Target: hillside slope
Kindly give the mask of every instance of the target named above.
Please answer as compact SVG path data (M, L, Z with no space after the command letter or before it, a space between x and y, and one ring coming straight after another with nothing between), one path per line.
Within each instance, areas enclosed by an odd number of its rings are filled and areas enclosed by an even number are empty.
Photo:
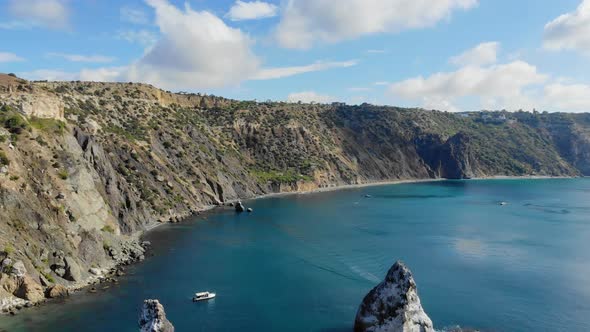
M211 96L173 94L142 84L70 82L30 82L1 74L0 82L0 246L3 272L0 279L0 308L28 301L37 302L48 294L41 294L56 283L77 288L101 276L117 264L142 258L143 250L135 236L158 222L176 221L208 206L274 192L304 191L322 187L401 179L450 178L455 179L503 175L590 176L590 114L543 114L494 112L463 115L434 111L365 105L358 106L244 102Z

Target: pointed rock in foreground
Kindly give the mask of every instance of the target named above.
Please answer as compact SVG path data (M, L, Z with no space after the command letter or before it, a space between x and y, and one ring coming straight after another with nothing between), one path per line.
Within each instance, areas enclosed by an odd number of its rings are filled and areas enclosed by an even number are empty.
M389 270L384 281L371 290L365 297L359 308L355 321L354 330L356 332L434 332L433 326L432 322L423 309L418 296L416 284L410 271L402 262L398 261Z
M139 321L140 332L174 332L174 328L172 324L167 320L164 308L157 300L148 299L144 301L140 314Z

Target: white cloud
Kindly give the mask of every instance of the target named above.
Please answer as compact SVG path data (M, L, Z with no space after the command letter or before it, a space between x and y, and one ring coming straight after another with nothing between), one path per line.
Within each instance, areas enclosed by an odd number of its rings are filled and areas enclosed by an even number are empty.
M523 61L514 61L496 65L497 51L500 45L495 43L483 43L472 49L458 56L452 57L449 62L462 66L455 71L435 73L427 77L420 76L389 84L388 93L396 98L396 102L402 101L429 109L437 109L449 111L458 111L487 109L530 110L534 108L551 111L582 112L590 111L590 85L575 83L570 79L559 77L553 77L539 72L535 66ZM378 82L374 84L380 85L387 82Z
M215 15L205 11L193 11L187 4L183 12L165 0L146 0L147 4L155 9L156 21L161 33L161 37L155 44L142 58L130 66L128 74L129 80L147 82L168 89L195 89L224 86L238 83L254 74L259 66L259 60L251 50L252 42L248 36L238 29L231 28Z
M370 49L366 51L369 54L383 54L387 53L387 51L382 49Z
M71 62L77 62L100 63L107 63L112 62L116 60L116 58L102 55L80 55L76 54L54 53L48 53L47 56L52 57L59 57Z
M143 57L130 65L122 80L147 82L168 89L193 89L214 88L235 85L245 80L254 79L259 80L280 78L315 71L326 70L332 68L353 66L357 61L327 62L319 62L309 65L279 68L261 68L261 60L252 52L253 41L241 30L227 26L220 18L206 11L194 11L187 4L182 11L165 0L146 0L147 4L155 9L156 23L160 30L161 37L148 49Z
M351 87L346 89L349 91L352 92L364 92L369 91L372 89L365 87Z
M155 44L158 39L157 35L150 31L141 29L143 30L122 30L118 31L116 38L118 39L127 41L131 43L136 43L140 44L144 46L151 46Z
M32 29L35 25L34 23L22 21L23 20L11 20L13 21L4 22L0 22L0 29L11 30L27 30Z
M278 8L276 5L260 1L256 1L248 2L237 0L226 15L229 19L233 21L250 20L257 19L268 18L276 16L278 12Z
M391 84L390 82L386 81L376 81L378 82L374 82L373 85L378 86L386 86Z
M173 90L194 90L223 87L236 85L245 80L260 80L281 78L299 74L336 68L342 68L357 65L355 60L335 62L318 62L308 65L287 67L265 68L261 66L261 60L252 52L253 41L241 30L229 27L220 18L206 11L194 11L186 4L183 11L165 0L146 0L147 4L155 9L156 24L160 31L160 36L156 37L145 30L140 32L121 31L117 37L130 41L148 44L143 56L127 66L92 69L85 69L76 73L45 69L24 73L24 78L56 80L75 79L99 81L125 81L146 82L162 88ZM55 53L51 55L79 62L108 62L112 58L95 55L89 56Z
M66 72L66 71L51 69L40 69L31 71L18 73L18 76L30 80L39 80L62 81L70 81L78 79L79 75L78 73Z
M333 102L337 100L337 98L332 96L319 94L313 91L306 91L302 92L298 92L289 94L287 98L288 102L294 102L313 103L311 102L320 103L329 103Z
M43 26L54 29L63 29L69 27L69 10L66 5L64 0L9 0L9 5L8 7L11 14L24 21L31 26Z
M514 61L503 64L494 64L496 59L496 50L500 45L479 46L490 44L484 43L473 49L450 59L450 62L465 66L451 72L439 72L426 77L419 76L398 82L389 85L389 93L397 99L416 104L427 109L437 109L449 111L454 111L488 109L507 109L512 110L521 109L530 110L534 108L551 111L582 112L590 111L590 85L573 83L570 79L558 77L554 78L539 72L535 66L523 61Z
M499 47L499 42L485 42L487 43L482 43L471 49L466 51L458 56L455 56L450 59L450 63L460 66L466 66L471 65L478 66L491 64L496 63L497 59L497 54Z
M553 111L555 110L559 111L578 112L590 112L590 85L580 84L568 84L554 83L547 85L544 89L544 98L543 102L545 107L549 110Z
M423 106L430 108L454 110L458 108L454 104L459 98L468 97L474 97L480 100L480 107L485 108L524 108L532 104L524 90L529 87L541 84L549 78L538 72L536 67L522 61L515 61L510 63L494 65L489 67L466 66L453 72L446 72L436 73L426 78L420 76L392 84L389 89L394 96L407 100L420 101Z
M136 24L148 24L149 20L146 12L138 8L128 6L120 7L120 17L122 21L131 23Z
M25 59L13 53L5 52L0 52L0 63L13 62L20 62L25 60Z
M118 81L123 78L127 69L126 67L111 67L107 68L90 69L86 68L78 72L70 72L57 69L40 69L26 72L22 72L17 76L30 80L68 81L78 80L87 81L105 82L112 81Z
M551 50L575 50L590 55L590 0L583 0L576 10L570 13L564 14L558 17L546 25L544 31L544 48Z
M288 67L268 68L264 68L258 71L251 79L260 80L273 79L282 78L305 73L325 70L333 68L342 68L349 67L353 66L357 64L357 60L348 60L350 61L332 62L317 62L313 64L309 65Z
M308 48L319 42L327 42L331 43L354 38L369 34L388 32L397 32L407 29L422 28L432 26L443 19L448 18L454 10L471 8L477 5L477 0L340 0L288 0L283 12L282 18L276 31L276 37L281 46L288 48Z
M110 68L86 69L82 69L78 75L78 79L84 81L106 82L111 81L116 81L120 80L125 74L127 70L127 67L108 67Z

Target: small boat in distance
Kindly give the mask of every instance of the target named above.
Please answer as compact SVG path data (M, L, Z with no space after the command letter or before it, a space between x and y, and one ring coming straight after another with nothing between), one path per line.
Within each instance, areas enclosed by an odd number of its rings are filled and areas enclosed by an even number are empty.
M508 203L504 201L503 201L499 203L502 207L503 206L508 205Z
M208 300L213 298L217 295L215 293L205 292L198 292L197 294L196 292L193 298L193 302Z

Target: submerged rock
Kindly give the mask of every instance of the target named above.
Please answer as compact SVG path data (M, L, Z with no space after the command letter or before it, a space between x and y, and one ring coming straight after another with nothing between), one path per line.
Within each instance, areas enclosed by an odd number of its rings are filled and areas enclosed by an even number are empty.
M140 332L173 332L174 328L172 324L167 320L164 308L159 302L158 300L150 299L144 301L140 314L139 318L139 322Z
M358 310L354 327L354 332L434 332L433 326L432 322L423 309L418 296L416 284L410 271L402 262L398 261L389 270L384 281L379 284L366 295Z

